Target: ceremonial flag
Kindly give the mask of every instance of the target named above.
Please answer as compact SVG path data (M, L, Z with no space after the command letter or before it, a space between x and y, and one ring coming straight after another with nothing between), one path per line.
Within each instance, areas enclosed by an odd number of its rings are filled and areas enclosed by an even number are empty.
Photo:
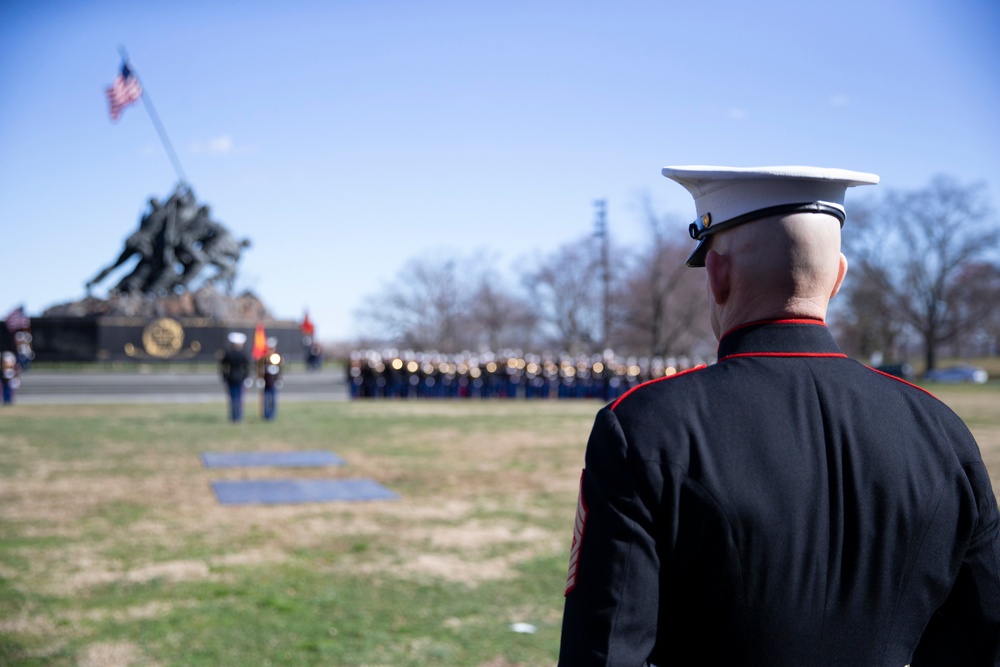
M112 85L106 89L110 105L110 116L113 121L118 121L125 107L137 101L142 95L142 88L138 80L133 74L127 64L123 62L120 73L116 75Z
M255 330L252 350L251 355L254 361L257 361L263 358L267 352L267 342L265 330L263 323L258 322Z
M29 329L30 327L30 319L25 315L23 306L17 308L7 315L5 319L7 330L12 333Z
M305 311L304 319L301 325L301 333L305 336L314 336L315 328L309 317L308 311Z

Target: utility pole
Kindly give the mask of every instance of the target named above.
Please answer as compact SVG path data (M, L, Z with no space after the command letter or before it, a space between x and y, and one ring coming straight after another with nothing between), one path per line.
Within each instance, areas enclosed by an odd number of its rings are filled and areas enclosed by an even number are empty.
M595 234L600 240L600 254L601 276L603 293L602 297L602 334L601 345L602 351L607 349L609 345L611 324L610 319L610 281L609 238L606 209L607 199L600 199L593 202L596 209L596 229Z

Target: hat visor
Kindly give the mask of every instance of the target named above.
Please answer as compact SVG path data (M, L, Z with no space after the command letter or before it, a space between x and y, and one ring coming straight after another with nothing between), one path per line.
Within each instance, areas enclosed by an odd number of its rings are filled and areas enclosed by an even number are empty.
M705 267L705 259L708 249L708 243L711 238L711 234L700 240L694 251L690 254L685 263L687 267L696 268Z

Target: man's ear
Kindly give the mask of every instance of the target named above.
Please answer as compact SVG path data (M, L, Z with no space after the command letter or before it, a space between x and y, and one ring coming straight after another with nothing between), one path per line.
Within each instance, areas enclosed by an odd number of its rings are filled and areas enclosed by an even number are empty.
M848 261L846 257L843 253L840 253L838 275L837 280L830 295L831 300L839 291L845 278L848 268Z
M709 282L709 286L716 304L722 305L727 301L730 291L730 260L728 256L720 254L713 250L709 250L705 258L705 264Z

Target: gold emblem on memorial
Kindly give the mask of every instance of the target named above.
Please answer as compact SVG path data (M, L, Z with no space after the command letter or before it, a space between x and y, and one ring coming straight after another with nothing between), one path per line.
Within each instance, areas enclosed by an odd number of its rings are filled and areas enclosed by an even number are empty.
M182 349L184 341L184 330L180 323L170 318L160 318L149 324L143 331L142 340L145 351L152 357L166 359L174 356Z

